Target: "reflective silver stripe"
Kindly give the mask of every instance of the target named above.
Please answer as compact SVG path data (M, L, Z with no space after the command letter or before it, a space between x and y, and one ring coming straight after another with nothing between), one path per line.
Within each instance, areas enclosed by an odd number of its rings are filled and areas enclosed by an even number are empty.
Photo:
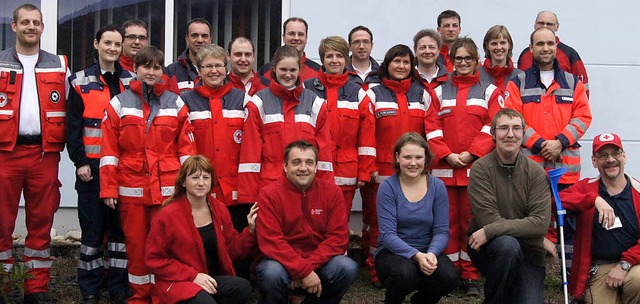
M460 259L467 261L471 261L470 257L467 252L463 251L460 251Z
M488 101L483 99L477 98L471 98L467 100L467 106L479 106L485 108L485 109L488 108Z
M560 95L571 96L571 98L572 98L574 90L569 88L570 89L558 89L554 91L554 95Z
M375 157L377 152L375 147L358 147L357 150L358 155L362 155L371 156Z
M440 108L451 107L455 106L456 104L456 100L454 99L445 99L441 101Z
M100 167L102 167L108 165L118 166L119 159L117 157L113 156L102 156L100 160Z
M432 168L431 173L434 177L445 178L449 178L453 177L453 169L433 169Z
M101 82L98 77L97 77L93 75L85 75L84 71L80 71L76 73L77 77L70 84L74 87L80 85L86 85L93 82L94 83L99 83Z
M546 93L545 89L539 88L534 88L522 89L521 87L521 95L522 97L527 96L538 96L543 95ZM523 85L525 84L523 83L522 83Z
M523 144L527 142L533 135L534 133L535 135L535 130L532 128L527 128L523 136L523 141L522 139Z
M453 262L458 261L459 259L459 252L458 252L451 254L447 254L447 257Z
M232 198L233 200L237 200L238 198L238 191L234 190L233 192L232 190Z
M9 250L1 252L0 253L0 260L7 260L11 258L12 254L12 250L10 248Z
M124 243L114 242L109 242L108 245L108 251L115 252L126 252L126 246Z
M491 135L490 132L490 126L485 125L485 126L482 127L480 131L487 134Z
M408 109L413 109L424 110L422 111L426 110L425 105L423 103L417 102L409 102L408 105Z
M574 118L569 121L570 125L571 124L577 125L580 129L584 131L588 128L586 124L581 120L577 118ZM578 138L578 136L575 137Z
M14 265L12 264L3 264L3 266L6 272L11 272L13 268Z
M311 125L315 128L315 122L310 115L302 114L295 114L294 117L294 121L297 122L303 122L307 123Z
M180 155L179 160L182 165L187 159L191 157L190 155L183 155L185 156L181 156Z
M143 197L143 192L144 194L143 188L134 188L119 186L118 190L118 194L122 196L133 197Z
M109 260L109 267L112 268L117 268L126 269L128 265L128 261L127 259L123 259L111 258Z
M336 177L335 178L334 176L334 181L336 185L343 186L355 185L357 182L357 178Z
M325 171L333 171L333 166L332 162L317 161L318 169L318 170Z
M101 146L99 145L85 145L85 153L88 154L99 154L101 151Z
M0 115L13 115L13 112L15 111L11 110L0 110Z
M245 163L243 164L239 164L238 169L238 173L245 173L250 172L248 173L254 172L252 173L257 173L261 172L261 164L259 163Z
M82 130L84 131L84 136L89 137L94 137L101 138L102 136L102 130L100 129L94 128L90 128L86 127Z
M211 113L210 111L193 111L188 114L190 120L197 120L210 119L212 118Z
M164 186L166 187L161 187L161 195L164 196L170 196L174 193L175 187L173 186Z
M583 83L584 86L586 90L589 90L589 86L588 83Z
M281 114L268 114L264 116L264 124L266 124L276 122L284 122L284 116Z
M28 268L32 269L47 268L51 268L53 263L53 261L51 260L44 260L46 261L40 260L31 260L24 263Z
M390 177L391 176L388 176L378 175L376 179L376 183L380 183L385 182L383 181Z
M229 110L223 109L222 112L222 117L225 118L244 118L244 110Z
M58 117L66 117L66 112L47 112L46 115L47 118Z
M180 90L187 89L193 89L194 87L194 83L191 81L181 81L183 82L178 82L177 85Z
M339 108L344 109L358 110L359 103L357 102L352 102L344 100L338 100L336 105L338 109Z
M158 116L164 116L175 117L179 116L176 114L178 113L177 109L172 108L168 108L166 109L159 109L157 115Z
M376 102L375 104L375 108L376 110L381 109L398 109L398 104L394 102Z
M143 113L142 109L131 108L127 107L122 107L120 111L120 117L122 117L126 115L134 116L142 118L143 117Z
M443 137L443 131L441 130L437 130L427 133L426 138L428 140L430 140L437 137Z
M467 179L469 176L470 178L470 173L471 169L467 169L466 174Z
M103 257L99 257L97 258L87 262L79 260L77 268L80 269L90 271L95 269L102 268L104 265Z
M25 246L24 252L24 256L42 258L49 258L50 256L50 250L49 248L42 250L36 250L26 247Z
M81 244L80 249L80 253L85 255L92 256L97 254L100 253L100 249L84 245L85 244Z
M140 276L137 276L130 273L128 273L128 278L129 282L133 284L142 285L152 283L156 283L152 274L148 274Z
M574 158L578 158L580 157L580 153L578 149L567 149L561 152L562 157L563 156L568 156Z

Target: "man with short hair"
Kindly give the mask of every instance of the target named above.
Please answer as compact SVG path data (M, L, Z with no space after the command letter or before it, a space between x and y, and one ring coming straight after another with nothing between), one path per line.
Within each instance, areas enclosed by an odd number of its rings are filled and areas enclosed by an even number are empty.
M259 75L253 68L255 49L252 41L244 37L237 37L230 41L228 46L227 53L228 60L230 64L230 70L226 77L227 81L237 88L252 96L257 92L269 86L269 80Z
M282 37L285 45L296 47L301 57L300 59L301 65L299 73L300 84L301 83L308 79L317 77L317 73L321 67L319 64L307 58L304 51L307 43L308 25L304 19L299 17L289 17L283 24L283 32ZM271 62L266 62L259 70L260 75L268 79L272 79L271 70Z
M212 39L212 30L211 25L205 18L196 18L189 21L188 26L187 33L185 37L187 48L178 56L177 61L172 63L165 69L165 73L172 79L175 80L181 93L188 91L193 90L195 81L198 76L198 67L195 66L196 62L196 54L201 48L211 43Z
M27 236L25 242L23 262L28 269L28 274L32 276L24 281L24 303L51 303L48 293L48 285L50 278L50 269L53 263L50 251L50 233L55 213L59 206L61 197L58 176L60 154L65 145L67 78L70 74L66 57L48 53L40 48L41 36L44 30L41 9L31 4L22 4L14 10L11 26L16 38L15 46L0 52L0 136L0 227L0 262L4 264L5 270L12 271L14 266L12 233L14 231L21 193L25 199L25 205Z
M640 215L640 181L625 174L624 169L627 160L620 137L616 134L607 132L596 136L593 141L592 165L600 172L598 177L583 179L559 193L564 208L570 211L576 212L577 223L576 228L573 265L568 287L572 296L587 303L640 303L640 233L639 229Z
M348 38L351 53L350 62L346 67L349 76L349 80L360 85L362 89L366 91L371 87L377 85L381 82L378 73L379 65L374 58L371 57L371 54L373 46L373 35L370 29L362 25L354 27L349 33Z
M585 86L587 90L587 95L589 94L588 85L588 77L586 69L577 51L571 47L561 42L558 36L555 36L557 47L557 54L556 56L560 64L560 68L576 76ZM537 15L534 25L534 29L544 28L548 28L555 34L559 28L559 22L556 14L551 11L540 11ZM525 48L521 53L518 59L518 68L523 71L528 69L532 66L533 58L530 48Z
M146 23L138 19L131 19L124 22L121 28L124 34L124 38L122 47L122 51L119 61L124 70L133 71L134 58L138 51L149 45L148 27Z
M501 304L506 303L543 303L543 296L545 272L545 251L543 241L551 216L551 204L549 184L545 171L537 164L526 157L520 148L524 137L525 120L520 113L512 109L502 109L492 119L490 131L496 146L494 151L477 160L472 166L470 172L468 191L472 216L469 226L468 235L469 256L476 267L486 278L484 289L485 298L483 303Z
M431 29L422 29L415 34L413 38L413 45L414 51L417 61L415 72L419 78L420 81L430 94L432 100L439 100L437 95L440 90L436 91L437 88L443 83L447 81L449 77L449 73L444 64L438 61L439 51L442 46L442 38L437 32Z
M453 72L453 62L450 61L449 55L450 49L459 37L461 30L461 17L455 10L446 10L441 12L437 18L437 30L441 37L443 42L439 52L438 61L444 65L450 73Z
M314 178L317 171L317 150L310 142L299 140L287 145L284 154L284 175L261 190L257 200L260 211L256 224L258 245L264 257L257 265L257 284L261 294L262 303L289 303L289 292L306 297L305 303L339 303L357 276L357 264L348 257L344 255L348 247L349 237L348 223L344 199L340 188L331 181Z

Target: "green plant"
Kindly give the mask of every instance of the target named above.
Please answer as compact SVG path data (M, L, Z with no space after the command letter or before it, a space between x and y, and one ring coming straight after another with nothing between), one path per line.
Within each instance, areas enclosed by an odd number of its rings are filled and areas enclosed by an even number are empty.
M28 268L21 262L15 263L12 271L7 271L4 264L0 262L0 294L2 297L4 303L9 303L9 295L12 288L19 290L21 297L24 293L24 280L35 277L30 273L28 272Z

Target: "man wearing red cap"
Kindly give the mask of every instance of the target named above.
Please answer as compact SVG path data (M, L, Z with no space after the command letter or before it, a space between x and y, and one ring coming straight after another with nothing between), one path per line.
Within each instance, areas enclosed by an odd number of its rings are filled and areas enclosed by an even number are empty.
M581 299L587 303L640 303L640 261L640 236L639 232L640 212L640 182L624 174L624 166L627 160L620 137L612 133L602 133L594 138L592 160L592 164L599 172L599 177L583 179L559 194L564 208L577 213L577 217L572 270L569 285L569 291L575 299Z

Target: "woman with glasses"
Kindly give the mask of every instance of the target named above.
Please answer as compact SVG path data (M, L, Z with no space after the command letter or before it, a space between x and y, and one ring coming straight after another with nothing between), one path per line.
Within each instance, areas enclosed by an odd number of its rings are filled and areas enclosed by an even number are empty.
M331 144L335 182L341 189L344 197L347 212L349 216L356 188L363 186L365 182L370 180L370 176L375 159L374 118L370 99L357 83L348 81L349 74L345 68L349 60L349 45L344 39L338 36L331 36L321 40L319 48L319 53L323 64L317 78L309 79L304 82L305 87L327 101L328 115L331 131Z
M512 59L513 41L507 28L502 25L493 25L484 36L483 47L485 54L484 64L478 67L481 77L487 77L487 81L492 83L501 90L504 91L509 81L522 71L514 67Z
M431 173L445 182L450 204L450 241L445 253L451 257L460 272L460 277L466 285L467 295L476 296L481 293L477 281L480 276L468 257L466 246L466 235L468 223L471 215L467 191L469 171L473 162L493 150L494 146L490 132L490 123L493 116L502 106L503 102L500 90L490 82L483 82L477 69L479 57L477 47L472 39L464 37L457 40L451 49L450 58L454 64L455 70L448 81L442 84L442 92L439 99L434 101L429 109L425 123L427 138L435 157Z
M215 181L211 187L213 197L225 204L229 209L235 227L241 232L247 225L246 217L252 204L238 204L238 190L237 176L244 117L244 105L249 100L249 96L226 81L227 68L227 53L222 47L211 44L201 48L196 55L195 63L198 67L199 77L194 90L186 92L181 95L189 111L189 116L194 129L194 136L198 152L211 160L215 171Z
M284 45L276 50L270 65L271 81L269 87L260 91L253 96L246 105L243 129L238 178L238 203L252 203L256 201L259 190L264 186L277 179L283 174L284 150L289 143L298 140L306 140L318 148L317 177L333 181L333 169L331 153L331 139L326 102L311 91L306 89L301 86L299 75L301 64L300 54L295 47Z
M371 249L375 249L378 242L378 221L376 213L376 199L379 184L395 173L392 164L394 160L393 146L399 137L406 132L416 132L424 137L424 121L426 110L430 103L429 95L418 82L413 81L415 58L411 50L408 46L400 44L389 49L385 55L384 60L379 69L380 85L370 88L367 93L372 100L375 119L376 161L370 182L360 190L363 197L363 246L367 246ZM364 247L368 254L365 263L369 270L373 284L378 287L382 287L375 271L373 257L370 250Z

